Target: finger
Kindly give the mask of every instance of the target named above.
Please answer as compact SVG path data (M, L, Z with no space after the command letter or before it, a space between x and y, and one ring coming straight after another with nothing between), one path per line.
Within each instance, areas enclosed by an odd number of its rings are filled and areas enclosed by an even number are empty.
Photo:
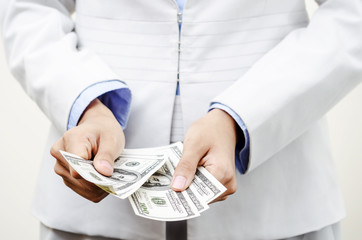
M69 169L64 166L61 161L57 160L55 165L54 168L55 173L63 178L66 178L70 176L70 174Z
M113 172L113 167L115 159L118 157L123 149L122 139L118 137L108 136L102 136L99 142L98 152L96 153L93 164L98 172L106 176L111 176Z
M207 150L206 148L200 147L201 145L195 141L185 141L184 146L183 152L180 161L175 170L173 179L171 184L171 188L176 191L182 191L186 189L190 185L193 180L198 164L201 158L206 154Z
M76 185L76 187L79 189L76 189L77 193L81 195L87 199L91 201L96 203L100 201L109 194L96 185L83 179L80 180L77 180Z
M93 202L98 203L108 195L108 193L104 191L100 188L98 187L94 184L87 181L83 179L78 180L69 178L63 178L64 184L75 192L79 195Z
M60 152L60 150L64 150L64 147L62 138L60 138L60 139L56 141L53 145L50 150L50 154L55 158L59 160L61 160L65 161L65 160Z
M72 153L84 159L88 160L91 158L92 154L92 148L94 148L95 144L95 139L85 134L82 134L82 131L75 131L70 130L64 134L63 138L62 138L65 151ZM70 173L73 178L80 179L82 178L77 171L76 171L71 167L69 167L69 169Z
M63 180L64 184L78 194L87 199L93 202L98 202L108 195L108 193L107 193L100 188L94 184L87 181L83 179L76 179L71 176L68 169L64 168L60 163L60 161L56 161L58 162L55 165L54 170L57 174L63 178Z
M225 186L227 186L230 182L234 180L235 176L235 165L234 160L235 162L234 156L232 155L225 154L225 151L219 150L221 149L212 148L207 154L201 161L206 169L221 183Z
M227 190L221 195L216 199L213 202L226 200L227 197L235 193L237 189L237 183L235 174L235 170L234 157L230 154L224 154L228 151L222 151L222 149L214 148L213 147L201 161L205 167L220 183L224 185Z
M66 160L64 160L64 157L60 156L61 158L61 160L56 159L58 160L57 161L56 165L60 165L68 172L68 174L74 178L78 179L82 179L82 178L77 171L76 171L70 166ZM55 167L56 168L58 166L55 166Z
M73 178L78 179L82 179L83 177L75 170L71 167L70 168L70 173Z
M235 178L234 178L229 182L228 182L225 186L227 190L221 195L217 198L208 204L216 203L214 202L222 201L226 200L229 196L235 193L237 189L237 182Z
M235 193L237 189L237 183L236 178L231 179L228 183L223 186L225 186L227 190L221 195L212 202L222 201L226 200L229 196Z
M54 171L64 179L65 178L69 178L82 179L82 177L73 169L67 164L68 165L64 165L64 162L57 160L57 161L54 167Z
M227 196L222 196L221 198L221 196L217 198L208 204L212 204L220 201L224 201L229 197Z
M95 136L90 136L86 133L85 133L80 129L79 128L75 130L72 129L66 132L63 137L63 143L65 151L76 155L82 158L87 160L91 159L92 155L92 149L96 148L96 144L97 140Z
M70 167L68 163L65 161L60 160L56 160L56 166L57 164L62 166L62 167L68 171L69 174L70 172L69 166Z
M63 138L61 138L52 146L50 151L51 155L57 159L57 162L55 166L55 170L59 168L60 167L56 165L60 165L74 177L77 178L81 178L81 176L69 166L68 162L66 161L60 152L60 150L64 150Z

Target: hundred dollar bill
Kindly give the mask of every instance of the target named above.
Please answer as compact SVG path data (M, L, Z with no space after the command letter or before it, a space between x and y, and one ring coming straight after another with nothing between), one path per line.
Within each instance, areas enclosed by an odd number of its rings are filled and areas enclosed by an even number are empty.
M128 198L136 215L154 220L167 221L177 221L196 217L200 215L198 210L186 192L176 192L170 189L170 185L172 178L172 172L170 171L172 167L169 162L166 162L155 174L154 173L144 185Z
M166 157L166 163L160 170L156 171L142 187L129 197L129 199L136 215L156 220L169 221L174 221L188 219L196 217L202 212L209 208L208 204L223 193L227 189L203 167L199 167L196 172L194 180L188 189L180 193L176 193L174 197L170 199L167 194L175 193L169 187L176 167L181 157L183 147L182 143L176 143L162 149ZM184 210L180 207L175 207L177 203L181 203L184 202L188 205ZM194 211L188 212L186 209L194 209L197 208L197 215ZM186 200L177 199L181 197ZM183 211L177 211L181 209Z
M128 197L134 211L136 215L151 219L165 221L175 221L193 218L199 216L199 214L209 208L208 203L212 201L219 196L227 189L219 182L203 167L199 167L196 172L195 177L189 188L182 192L176 192L169 188L176 167L180 160L182 152L183 144L179 142L172 145L154 148L134 149L125 149L119 158L116 159L114 165L114 173L109 178L97 172L93 165L93 161L83 159L75 155L61 151L64 157L75 170L85 179L94 183L104 190L122 199Z
M191 183L190 187L185 190L185 191L197 209L199 213L200 213L208 209L209 207L207 203L209 202L205 201L197 191L197 189ZM174 174L176 165L173 164L176 160L178 164L178 162L181 156L182 155L175 155L173 151L172 150L174 148L178 150L182 149L182 145L176 145L178 146L173 146L172 145L171 150L171 152L169 148L165 153L167 157L166 159L166 163L169 163L170 167L170 171L172 175Z
M86 180L95 184L104 190L122 199L126 198L139 188L146 180L165 163L165 158L162 153L155 151L151 154L138 154L136 150L132 149L133 150L127 150L125 155L122 155L115 160L113 173L109 178L101 174L95 169L91 160L85 160L73 154L62 151L61 152L64 157L72 167L75 170Z
M202 166L197 168L194 179L190 186L188 190L192 192L198 200L208 203L212 202L214 200L227 190L218 180L203 167ZM183 146L182 144L178 144L178 145L170 147L167 154L168 160L171 164L173 169L175 169L179 162L181 158Z

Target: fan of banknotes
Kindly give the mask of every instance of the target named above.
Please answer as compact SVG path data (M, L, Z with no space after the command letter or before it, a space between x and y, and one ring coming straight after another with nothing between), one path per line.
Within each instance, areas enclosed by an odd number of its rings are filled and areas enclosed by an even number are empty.
M104 176L96 171L91 160L85 160L73 154L62 151L61 152L64 157L69 163L84 179L95 184L107 192L122 199L128 198L136 215L154 220L167 221L176 221L188 219L196 217L209 208L208 204L223 193L227 189L203 167L198 167L192 183L189 188L182 192L175 192L170 187L171 180L176 167L181 157L183 145L181 141L167 146L155 148L133 149L124 149L123 153L115 161L113 174L109 177Z

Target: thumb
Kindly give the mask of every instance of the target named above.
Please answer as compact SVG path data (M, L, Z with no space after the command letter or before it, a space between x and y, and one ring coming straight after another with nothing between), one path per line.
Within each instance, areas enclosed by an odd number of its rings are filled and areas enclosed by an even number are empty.
M189 186L192 182L199 162L201 158L205 155L206 151L201 150L203 149L198 149L197 146L193 145L186 145L185 143L183 153L179 163L176 168L174 174L173 180L172 181L171 188L176 191L182 191L189 187Z
M100 173L106 176L111 176L113 173L113 168L115 159L118 157L123 149L120 145L121 145L118 141L114 141L114 139L106 138L101 138L99 142L98 152L95 155L93 163L96 170Z

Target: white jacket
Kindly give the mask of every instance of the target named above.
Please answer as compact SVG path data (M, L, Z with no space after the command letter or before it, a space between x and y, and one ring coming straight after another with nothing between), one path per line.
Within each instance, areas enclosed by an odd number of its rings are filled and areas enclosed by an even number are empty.
M170 140L171 117L178 71L180 80L184 129L207 111L210 102L220 102L230 107L244 120L250 135L250 164L246 175L237 174L238 192L224 202L215 204L199 218L188 221L189 239L271 239L284 238L316 230L340 220L345 214L329 149L327 128L324 114L362 80L362 0L336 0L320 1L321 5L309 23L303 0L225 0L221 1L199 0L188 0L185 7L179 48L178 12L176 3L172 0L145 1L139 0L76 0L76 7L72 0L47 1L37 0L14 0L9 4L3 27L3 34L10 67L18 80L53 123L39 180L34 206L35 215L45 224L54 228L81 233L129 239L163 239L165 223L140 218L135 216L128 202L109 197L97 204L89 202L68 189L53 171L54 161L48 153L50 147L65 131L71 106L81 92L94 83L118 78L127 83L133 95L130 117L126 131L127 147L148 147L168 144ZM70 13L76 8L76 21L72 20Z

